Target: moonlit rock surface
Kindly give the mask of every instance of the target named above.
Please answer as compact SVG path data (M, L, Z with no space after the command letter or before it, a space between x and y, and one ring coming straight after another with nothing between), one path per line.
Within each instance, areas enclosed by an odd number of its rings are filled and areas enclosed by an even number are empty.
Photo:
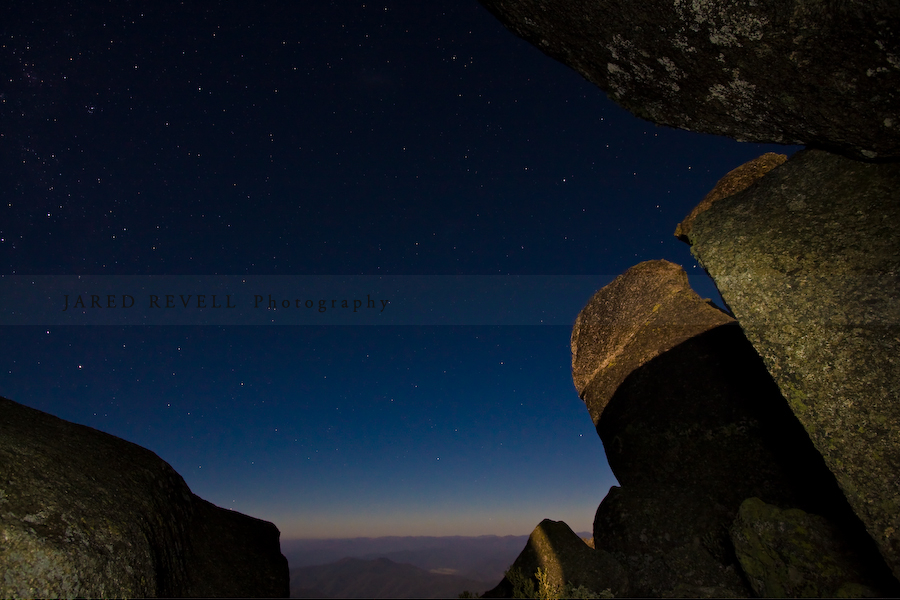
M530 579L538 590L538 582L533 576L539 568L547 575L550 585L562 590L567 586L574 588L583 587L596 593L609 592L615 597L628 597L628 581L623 567L608 553L601 549L595 549L579 538L565 522L544 519L532 532L525 547L510 567L510 571L517 570L521 575ZM496 587L485 593L483 597L513 597L514 587L506 576Z
M718 181L716 185L676 228L675 236L683 241L688 242L688 238L693 222L697 215L706 210L716 201L734 194L745 189L776 167L784 163L787 159L786 155L769 152L739 166L728 173Z
M595 426L608 400L626 377L637 368L660 354L697 335L720 325L734 322L733 318L700 298L689 286L687 275L681 267L663 260L645 262L631 268L595 294L579 314L573 327L571 342L573 380L580 397L585 401Z

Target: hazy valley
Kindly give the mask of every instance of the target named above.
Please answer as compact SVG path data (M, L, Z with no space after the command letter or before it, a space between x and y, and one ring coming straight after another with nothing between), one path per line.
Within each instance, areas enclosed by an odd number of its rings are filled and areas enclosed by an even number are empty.
M281 541L282 553L288 558L291 576L291 596L295 598L323 597L336 598L416 598L455 597L464 590L481 593L495 586L523 548L529 536L438 537L396 537Z

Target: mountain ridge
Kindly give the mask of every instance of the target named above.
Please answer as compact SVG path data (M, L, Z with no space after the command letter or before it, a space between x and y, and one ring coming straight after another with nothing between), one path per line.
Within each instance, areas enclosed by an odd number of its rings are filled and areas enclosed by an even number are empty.
M337 561L322 565L299 567L291 570L291 598L439 598L456 597L465 590L479 594L492 587L494 583L487 581L478 581L453 574L437 573L425 570L410 564L401 564L382 557L368 560L352 557L345 557Z

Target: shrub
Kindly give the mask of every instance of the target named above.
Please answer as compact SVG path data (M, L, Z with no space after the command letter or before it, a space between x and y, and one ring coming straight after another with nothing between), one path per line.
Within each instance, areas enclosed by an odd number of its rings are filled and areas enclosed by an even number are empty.
M547 573L539 567L534 576L537 582L537 590L535 587L534 580L524 575L521 570L510 567L505 573L506 578L513 585L513 598L530 598L544 600L573 599L610 599L615 597L609 587L599 593L582 585L576 587L570 583L560 586L551 582Z

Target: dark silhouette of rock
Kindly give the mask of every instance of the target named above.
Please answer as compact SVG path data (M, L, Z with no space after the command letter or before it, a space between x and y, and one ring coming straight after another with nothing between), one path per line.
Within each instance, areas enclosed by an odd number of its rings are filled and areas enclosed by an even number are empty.
M722 2L669 0L479 0L513 32L569 66L605 91L611 99L640 117L662 125L732 137L740 141L810 145L833 149L861 158L900 157L900 23L900 4L892 0L855 1L783 0L758 0L750 2Z
M757 498L750 498L743 502L731 531L731 538L744 573L756 596L777 598L878 597L886 593L861 582L873 580L870 566L861 560L853 544L840 529L826 519L797 509L782 510Z
M850 503L878 545L895 576L900 577L900 375L900 164L876 164L859 162L820 151L801 151L746 190L719 201L695 218L690 237L693 253L711 276L831 471Z
M573 377L604 444L609 463L622 488L613 488L597 509L594 524L594 546L610 553L626 570L631 596L749 596L752 592L740 570L728 532L744 499L755 496L775 505L795 507L829 517L863 541L857 549L860 555L876 561L881 559L838 488L835 481L737 323L699 298L688 286L686 275L679 267L665 261L653 261L635 266L595 295L579 316L573 331Z
M560 591L564 591L566 587L575 588L583 587L597 594L605 592L621 597L628 594L628 581L623 567L608 553L601 549L597 551L576 535L566 523L545 519L534 529L525 547L510 568L532 585L536 591L540 589L535 574L539 568L546 574L549 585ZM485 593L482 597L514 597L514 582L507 576L496 587Z
M288 597L288 564L279 551L279 532L273 524L214 506L192 494L182 478L164 461L147 449L88 427L71 423L0 397L0 540L0 597Z

